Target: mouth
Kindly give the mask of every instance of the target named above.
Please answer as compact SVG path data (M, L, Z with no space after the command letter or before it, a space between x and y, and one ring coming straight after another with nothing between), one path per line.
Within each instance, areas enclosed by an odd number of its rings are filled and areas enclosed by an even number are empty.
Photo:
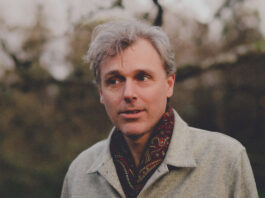
M131 109L133 110L129 110L119 111L121 112L117 113L125 119L136 119L140 118L140 117L145 110L143 109Z
M118 113L120 114L135 114L140 112L143 110L125 110L127 111L122 111Z

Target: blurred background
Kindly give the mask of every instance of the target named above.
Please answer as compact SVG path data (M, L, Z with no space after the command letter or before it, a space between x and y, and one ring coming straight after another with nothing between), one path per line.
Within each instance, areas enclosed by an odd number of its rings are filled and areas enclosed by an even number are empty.
M74 0L0 0L0 198L26 198L59 198L64 176L71 161L83 150L107 136L112 126L105 113L104 107L100 105L97 90L91 81L92 77L88 64L83 64L83 58L88 48L92 29L98 24L117 18L129 19L134 18L162 27L169 36L174 49L178 67L174 95L170 103L188 123L192 126L225 133L237 139L246 147L253 169L260 197L265 197L265 133L265 0L142 0Z

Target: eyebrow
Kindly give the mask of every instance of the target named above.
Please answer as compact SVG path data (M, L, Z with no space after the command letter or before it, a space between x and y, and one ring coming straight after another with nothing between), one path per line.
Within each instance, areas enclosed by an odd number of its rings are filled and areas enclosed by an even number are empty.
M153 71L146 69L139 69L138 71L137 69L135 73L137 74L142 73L153 74Z
M105 74L104 78L106 78L110 76L122 75L121 74L118 70L114 70L112 71L111 71L106 74Z
M153 73L154 72L148 69L138 69L134 71L134 74L144 73L151 74L152 76ZM103 77L113 76L118 75L122 75L120 71L116 70L112 70L114 71L111 71L104 75L106 76Z

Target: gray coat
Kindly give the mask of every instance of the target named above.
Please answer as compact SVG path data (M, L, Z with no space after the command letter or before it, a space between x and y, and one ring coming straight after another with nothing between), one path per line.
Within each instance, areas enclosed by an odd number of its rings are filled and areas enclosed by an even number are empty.
M164 197L193 198L257 198L258 196L252 170L244 147L238 141L220 133L211 132L189 127L174 110L175 116L175 125L171 141L166 156L164 160L145 185L138 197L155 197L160 198ZM65 178L61 196L61 198L96 198L125 197L124 193L118 178L109 148L111 133L109 138L94 145L81 153L72 163Z

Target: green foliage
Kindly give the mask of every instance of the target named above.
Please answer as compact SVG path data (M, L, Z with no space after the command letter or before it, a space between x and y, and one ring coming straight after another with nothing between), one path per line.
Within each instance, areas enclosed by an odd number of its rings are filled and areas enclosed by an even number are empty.
M253 46L254 50L258 51L259 52L265 52L265 40L263 39L264 40L259 40L253 43Z
M23 194L26 197L58 197L60 190L63 176L71 160L81 151L100 139L106 137L107 133L110 128L110 124L105 115L103 107L99 105L96 89L90 84L80 82L68 81L57 83L49 83L45 82L35 84L32 80L26 89L22 86L16 86L12 87L8 86L2 82L0 96L1 100L0 105L1 112L0 117L0 146L1 154L0 159L1 163L0 167L2 174L0 181L0 191L1 197L21 197Z

